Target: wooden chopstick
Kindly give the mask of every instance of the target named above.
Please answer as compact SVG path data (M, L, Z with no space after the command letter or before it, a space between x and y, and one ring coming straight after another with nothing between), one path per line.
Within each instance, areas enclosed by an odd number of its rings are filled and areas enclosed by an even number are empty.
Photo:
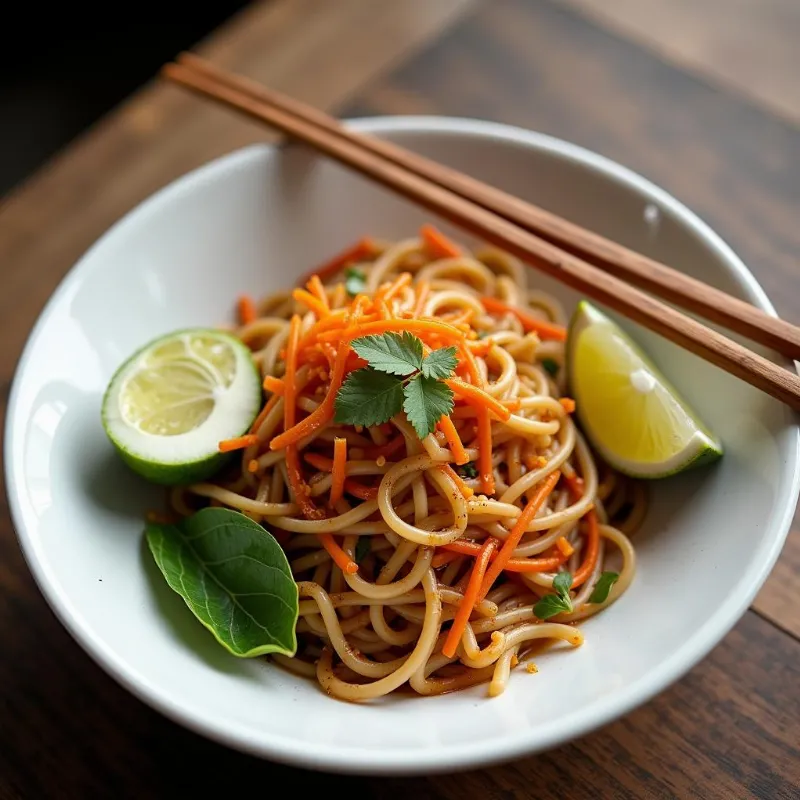
M198 93L264 122L298 139L470 232L516 256L576 290L639 323L800 411L800 377L760 356L618 278L543 240L493 212L396 164L361 146L358 140L338 136L265 101L184 64L165 65L162 72L165 77Z
M792 359L800 359L800 327L766 313L752 305L536 206L448 167L406 150L390 142L354 132L320 110L242 76L232 74L191 53L182 53L178 59L179 63L295 116L335 135L357 142L361 146L490 210L564 250L626 281L677 305L775 350Z

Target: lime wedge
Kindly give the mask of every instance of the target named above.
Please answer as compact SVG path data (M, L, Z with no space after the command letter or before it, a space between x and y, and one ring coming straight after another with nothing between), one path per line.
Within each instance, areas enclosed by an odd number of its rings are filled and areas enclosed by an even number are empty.
M219 469L226 457L218 449L219 441L244 434L252 423L261 405L262 395L260 378L248 348L231 335L216 330L193 329L179 331L150 342L123 364L114 375L103 399L102 420L107 435L125 462L138 473L152 482L170 485L183 484L205 479Z
M601 457L613 467L630 476L645 478L662 478L717 459L722 455L722 446L638 346L611 320L584 300L578 306L571 320L567 344L567 363L572 393L582 428Z

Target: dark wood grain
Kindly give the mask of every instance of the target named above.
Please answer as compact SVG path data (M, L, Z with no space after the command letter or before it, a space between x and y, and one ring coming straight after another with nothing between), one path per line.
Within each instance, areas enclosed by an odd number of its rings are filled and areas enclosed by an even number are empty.
M379 83L348 110L354 114L438 113L494 119L531 128L572 140L628 165L667 188L719 231L742 257L768 292L780 315L794 322L800 321L800 283L797 279L800 229L800 129L753 106L737 94L723 92L669 66L640 47L600 30L570 11L549 3L532 4L519 0L498 0L387 80ZM754 605L783 628L800 636L800 603L789 601L800 596L800 533L791 532L783 559Z
M455 776L398 780L339 778L272 765L224 749L170 723L125 692L88 659L53 617L36 589L16 546L3 502L0 535L0 800L205 797L217 780L232 796L288 784L300 797L340 791L363 798L489 800L519 798L757 798L787 800L800 796L800 642L784 631L800 632L795 611L800 593L800 536L795 535L764 594L722 644L683 680L631 715L577 742L543 755L492 769ZM352 101L351 112L419 111L483 116L546 130L602 151L649 175L699 211L736 246L787 316L800 320L800 285L792 278L800 237L800 132L733 95L717 92L639 48L546 1L490 0L418 55L407 55L466 10L437 0L386 4L352 0L323 5L309 0L278 0L250 11L205 49L215 60L329 108ZM7 388L19 348L38 308L76 256L112 221L157 186L208 157L264 136L259 129L167 87L147 90L98 127L0 209L0 302L5 334L0 346L0 382ZM387 78L380 75L405 54L407 62Z

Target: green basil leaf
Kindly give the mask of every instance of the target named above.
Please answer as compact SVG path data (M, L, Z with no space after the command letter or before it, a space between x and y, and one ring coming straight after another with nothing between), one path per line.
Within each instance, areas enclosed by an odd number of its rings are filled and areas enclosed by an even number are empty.
M595 604L602 603L606 601L613 585L619 578L618 572L602 572L597 581L589 598L589 602Z
M151 553L170 587L181 596L197 618L229 652L240 657L253 657L275 652L293 657L297 647L295 628L298 615L298 590L283 550L268 531L241 513L221 508L206 508L176 524L146 524L145 535Z
M568 600L565 601L563 597L553 594L546 594L534 605L533 612L540 619L545 620L564 612L568 613L573 610L572 603Z

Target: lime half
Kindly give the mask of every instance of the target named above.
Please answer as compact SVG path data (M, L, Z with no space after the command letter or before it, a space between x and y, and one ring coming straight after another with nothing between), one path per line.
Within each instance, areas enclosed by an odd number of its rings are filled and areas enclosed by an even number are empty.
M244 434L252 423L260 407L262 396L260 378L249 349L234 337L216 330L194 329L178 331L149 343L122 365L112 379L103 400L102 419L107 435L125 462L148 480L169 485L189 483L207 478L221 466L225 457L218 449L219 441Z
M660 478L715 460L722 455L722 446L638 346L611 320L584 300L579 305L571 321L567 344L567 366L577 413L583 429L600 455L613 467L628 475L644 478Z

